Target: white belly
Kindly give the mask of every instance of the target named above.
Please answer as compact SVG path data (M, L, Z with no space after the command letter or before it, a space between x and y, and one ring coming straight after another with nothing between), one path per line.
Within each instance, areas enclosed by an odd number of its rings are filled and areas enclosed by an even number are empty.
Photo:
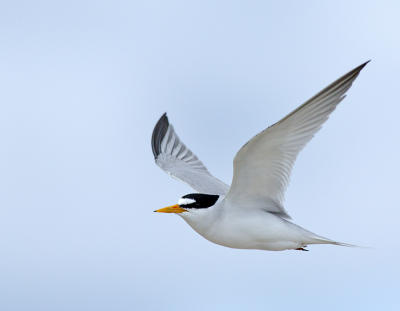
M270 213L262 211L253 211L246 210L234 212L223 213L209 226L200 225L185 219L194 230L208 240L217 244L232 248L247 249L255 249L279 251L279 250L294 249L305 246L311 242L311 233L294 224L287 221Z

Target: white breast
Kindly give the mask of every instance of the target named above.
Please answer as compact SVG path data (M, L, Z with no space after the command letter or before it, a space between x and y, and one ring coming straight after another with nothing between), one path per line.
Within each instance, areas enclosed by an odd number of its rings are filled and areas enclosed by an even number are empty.
M236 208L234 209L224 207L224 201L215 206L205 209L200 209L193 212L183 213L179 214L195 231L211 242L231 248L248 249L278 250L291 249L301 247L307 244L305 230L281 218L270 213L258 210L253 210Z

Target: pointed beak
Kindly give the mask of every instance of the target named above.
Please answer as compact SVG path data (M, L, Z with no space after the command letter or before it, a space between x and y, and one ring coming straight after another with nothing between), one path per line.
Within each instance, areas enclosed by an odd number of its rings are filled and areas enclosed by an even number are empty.
M154 211L154 212L167 213L179 213L186 212L186 210L182 208L177 204L175 205L174 205L159 209Z

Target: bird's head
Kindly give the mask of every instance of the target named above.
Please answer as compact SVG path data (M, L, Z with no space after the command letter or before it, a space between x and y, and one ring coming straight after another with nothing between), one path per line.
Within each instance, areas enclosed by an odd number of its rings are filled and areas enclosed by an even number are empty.
M198 193L194 193L192 194L188 194L184 196L179 199L177 204L156 210L153 212L170 213L178 213L176 214L185 213L197 213L214 205L218 201L219 195L204 194Z

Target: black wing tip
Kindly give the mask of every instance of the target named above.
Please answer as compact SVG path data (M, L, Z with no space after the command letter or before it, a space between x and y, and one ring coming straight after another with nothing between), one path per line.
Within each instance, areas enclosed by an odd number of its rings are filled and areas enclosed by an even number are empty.
M321 93L330 87L336 84L341 83L346 83L349 81L354 81L358 76L361 71L371 60L369 60L356 67L347 73L327 87L322 91L321 92Z
M353 71L359 73L370 61L371 63L371 59L363 63L354 69Z
M166 111L160 118L156 124L153 130L151 142L153 154L156 160L157 156L161 153L161 143L168 129L169 125L168 117Z
M361 69L365 67L370 61L371 63L371 59L368 60L359 66Z

